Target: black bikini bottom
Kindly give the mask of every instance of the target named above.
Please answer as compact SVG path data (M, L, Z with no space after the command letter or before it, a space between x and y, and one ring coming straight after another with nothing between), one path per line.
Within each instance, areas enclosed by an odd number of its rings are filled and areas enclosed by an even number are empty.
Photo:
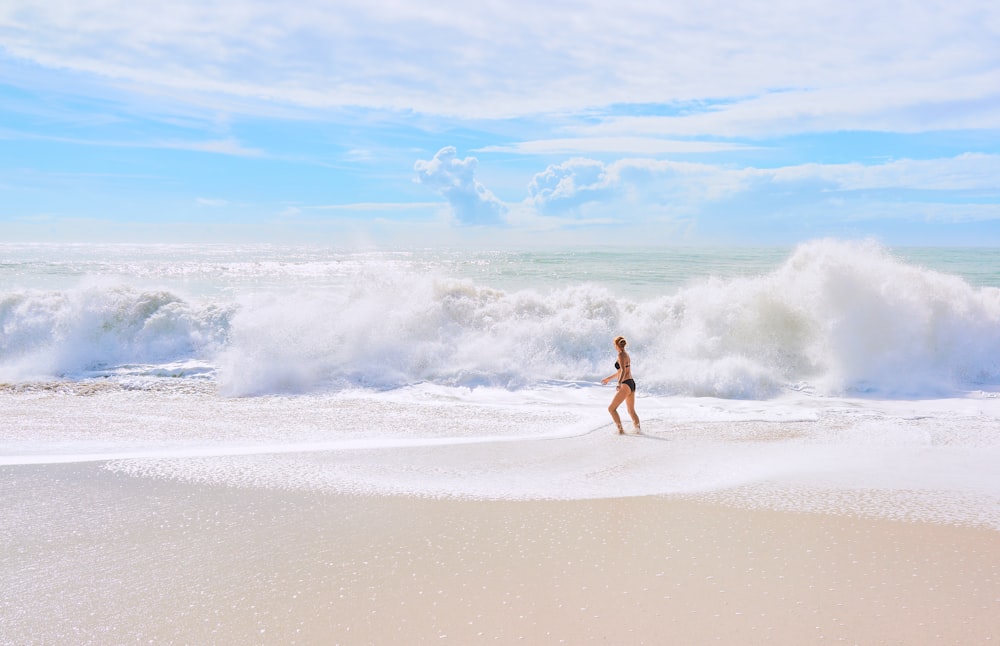
M634 380L632 379L627 379L620 382L623 384L628 385L632 392L636 392L636 385Z

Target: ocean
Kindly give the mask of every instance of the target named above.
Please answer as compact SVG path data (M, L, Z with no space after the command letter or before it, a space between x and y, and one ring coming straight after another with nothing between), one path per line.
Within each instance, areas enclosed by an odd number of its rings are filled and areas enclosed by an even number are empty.
M788 248L674 248L525 251L348 250L319 246L239 245L0 245L0 466L89 462L131 477L214 483L234 487L511 500L693 496L738 506L872 516L1000 528L1000 249L888 248L874 242L823 239ZM628 338L643 433L617 437L606 409L615 391L599 380L614 372L612 340L618 333Z

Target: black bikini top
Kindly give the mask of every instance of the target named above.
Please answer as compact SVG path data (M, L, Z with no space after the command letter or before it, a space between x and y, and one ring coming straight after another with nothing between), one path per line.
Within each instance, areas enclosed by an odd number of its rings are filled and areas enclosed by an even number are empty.
M614 365L615 365L616 370L620 370L620 366L619 362L616 361Z

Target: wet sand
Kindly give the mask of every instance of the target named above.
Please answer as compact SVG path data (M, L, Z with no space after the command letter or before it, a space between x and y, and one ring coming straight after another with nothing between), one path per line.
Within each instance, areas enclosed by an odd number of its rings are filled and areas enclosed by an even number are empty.
M701 501L654 497L585 501L498 502L355 496L215 487L127 476L90 464L0 467L0 501L5 517L0 532L0 642L7 644L75 643L333 644L450 643L804 644L841 642L863 644L1000 644L1000 531L829 515L744 510Z

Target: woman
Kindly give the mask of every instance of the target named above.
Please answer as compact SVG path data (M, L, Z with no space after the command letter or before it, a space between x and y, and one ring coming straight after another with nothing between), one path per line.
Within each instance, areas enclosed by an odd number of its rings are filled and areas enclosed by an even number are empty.
M621 420L617 410L622 402L626 402L628 412L633 422L633 428L636 432L640 432L640 421L635 410L635 394L636 386L631 372L629 355L625 350L627 342L623 336L619 336L614 339L614 345L617 352L616 373L603 379L601 384L606 384L611 380L617 378L618 383L615 395L608 409L617 427L619 435L624 433Z

